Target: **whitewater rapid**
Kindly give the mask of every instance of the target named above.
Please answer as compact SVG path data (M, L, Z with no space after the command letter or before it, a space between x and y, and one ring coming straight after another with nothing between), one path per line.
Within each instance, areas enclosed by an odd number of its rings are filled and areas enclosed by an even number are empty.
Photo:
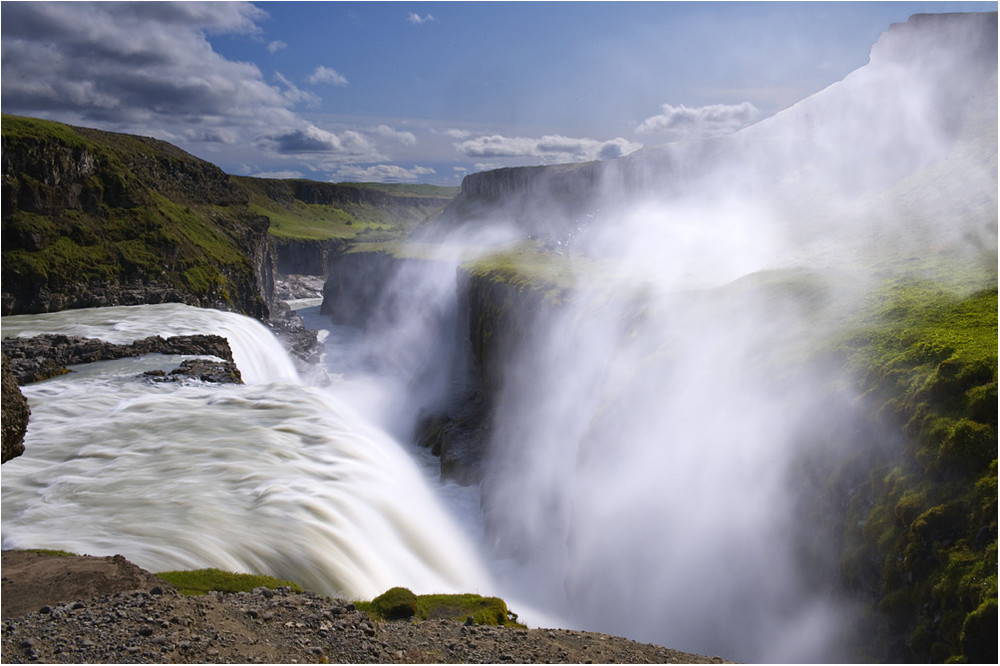
M294 580L315 591L355 599L369 599L399 584L420 592L490 592L491 581L473 547L442 506L417 467L400 445L327 390L302 384L282 346L260 322L230 313L171 304L77 310L43 315L4 317L3 336L54 332L93 337L120 343L152 335L214 333L227 337L247 385L208 385L200 383L149 383L139 375L147 369L176 366L180 359L158 355L78 366L72 374L21 387L32 409L23 455L3 465L2 473L3 548L55 548L98 555L119 553L151 571L208 567L267 574Z

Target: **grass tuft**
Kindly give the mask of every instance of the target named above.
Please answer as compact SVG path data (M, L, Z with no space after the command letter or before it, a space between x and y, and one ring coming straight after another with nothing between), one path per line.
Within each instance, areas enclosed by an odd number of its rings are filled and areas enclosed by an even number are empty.
M296 592L303 592L303 588L296 583L275 578L271 576L229 572L212 568L189 571L171 571L156 573L158 577L171 584L182 594L193 596L205 594L211 591L230 592L250 592L257 587L265 587L273 589L280 587L287 587Z

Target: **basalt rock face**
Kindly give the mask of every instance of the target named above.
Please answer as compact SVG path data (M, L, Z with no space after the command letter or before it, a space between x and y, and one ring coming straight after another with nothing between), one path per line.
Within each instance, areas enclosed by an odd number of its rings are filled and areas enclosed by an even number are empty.
M273 302L274 258L267 218L250 212L247 195L219 168L158 140L5 115L3 119L2 157L3 245L2 314L29 314L84 307L179 302L234 311L265 319Z
M457 322L459 334L451 365L458 370L454 381L455 393L442 410L425 414L416 425L416 441L441 458L441 477L466 485L482 482L490 453L488 445L493 427L492 416L505 384L507 373L514 371L510 360L519 356L519 351L532 345L534 336L545 329L545 320L555 314L561 306L559 296L566 296L565 292L543 282L514 284L501 272L483 271L462 267L457 272Z
M24 452L23 440L26 431L30 414L30 408L20 389L12 371L7 356L3 353L2 358L2 459L1 463L20 455Z
M308 275L325 276L330 261L347 250L349 246L348 242L337 239L316 240L275 238L275 243L277 270L281 275Z
M380 303L390 294L389 283L400 269L403 262L416 260L401 259L382 251L368 252L353 252L332 257L328 265L328 277L324 286L321 313L329 316L334 323L364 327L372 316L378 312Z
M460 193L445 209L435 223L442 228L454 228L470 222L480 225L487 221L504 224L512 224L530 236L559 238L571 233L597 206L609 162L590 162L581 164L506 168L472 174L463 179Z

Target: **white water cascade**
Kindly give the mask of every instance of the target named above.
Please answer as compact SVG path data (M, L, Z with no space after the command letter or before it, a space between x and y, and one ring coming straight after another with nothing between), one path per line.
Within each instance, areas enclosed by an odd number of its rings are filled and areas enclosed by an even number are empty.
M199 383L150 383L140 376L144 370L175 366L178 358L157 355L77 366L71 374L22 387L32 410L23 455L2 466L3 548L53 548L98 555L120 553L150 571L211 567L272 575L296 581L315 591L366 600L398 584L418 592L489 592L490 582L477 556L398 443L368 423L330 393L301 383L287 354L261 323L235 314L172 304L78 310L43 315L4 317L3 336L53 332L94 337L121 343L152 335L214 333L227 337L247 385L206 385Z

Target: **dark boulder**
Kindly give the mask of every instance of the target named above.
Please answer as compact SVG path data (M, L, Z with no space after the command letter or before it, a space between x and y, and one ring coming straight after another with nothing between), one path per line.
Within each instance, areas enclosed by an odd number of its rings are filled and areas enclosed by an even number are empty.
M195 379L200 381L212 383L233 383L238 384L243 383L240 371L232 361L217 361L206 359L189 359L181 362L180 366L172 370L169 374L159 370L149 371L143 375L153 381L178 381L185 378Z

